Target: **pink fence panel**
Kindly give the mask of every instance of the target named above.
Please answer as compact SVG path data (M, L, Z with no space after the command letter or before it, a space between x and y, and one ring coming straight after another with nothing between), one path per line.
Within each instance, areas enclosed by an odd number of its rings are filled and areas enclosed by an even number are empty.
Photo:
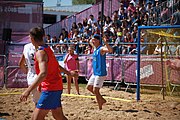
M70 31L72 26L72 23L75 22L76 22L76 16L73 15L73 16L68 17L68 29L66 30Z
M97 21L98 18L98 12L100 11L98 7L98 5L93 5L91 8L91 13Z
M87 13L87 18L89 18L89 15L93 14L94 16L94 13L92 12L94 12L92 8L94 7L90 7L90 9L88 9L86 13Z
M18 66L9 66L7 69L7 76L6 87L9 88L24 88L28 87L27 81L27 77L25 73L23 71L22 72Z
M66 28L64 29L68 30L68 26L69 28L68 23L68 18L63 20L62 19L61 24L62 28Z
M4 85L4 77L5 73L4 75L6 63L6 56L4 55L0 55L0 87L3 87Z
M128 60L130 61L125 61L125 66L124 71L125 69L125 75L124 82L127 83L136 83L136 72L135 74L136 68L136 62L134 61Z
M89 15L94 14L93 12L95 12L91 10L93 9L91 8L89 9L85 12L86 14L86 16L89 20Z
M163 72L163 77L162 74L162 67L161 63L160 58L155 56L156 57L152 56L151 57L147 56L143 56L145 57L141 57L140 72L141 76L140 78L141 84L156 85L160 85L162 84L162 80L163 78L163 83L166 84L166 78L165 73L166 75L165 69L168 69L166 68L165 67L165 63L163 63L163 67L164 71Z
M108 58L107 56L106 61L106 67L107 73L106 80L111 80L109 81L113 80L112 76L113 77L112 73L112 69L113 65L112 66L113 59L112 58Z
M109 1L105 1L104 4L104 15L107 16L112 16L110 15L111 11L110 6L111 8L111 2Z
M112 0L112 12L113 12L119 9L119 4L120 6L119 0Z
M163 78L162 75L162 68L160 58L152 56L142 56L141 59L140 69L141 73L141 84L154 85L161 85L162 83L162 78L165 85L166 83L166 74L165 69L166 71L167 67L165 67L165 63L163 63L163 70L164 68L163 74ZM122 78L124 78L124 82L127 83L136 83L136 67L137 63L136 60L136 56L123 56L121 59L119 56L119 59L117 58L113 60L113 69L112 67L113 75L113 80L117 80L118 81L122 80ZM171 72L171 74L170 79L177 83L179 83L180 80L179 79L180 77L178 77L179 75L179 71L173 71L175 72Z
M122 77L124 78L124 82L127 83L136 83L136 72L135 74L136 68L136 56L122 56L121 61L121 65L120 69L122 69Z
M113 80L120 81L118 82L122 81L122 62L121 58L114 58L112 65L113 66L112 69Z
M172 84L179 84L180 86L180 71L171 69L170 72L170 78L169 79Z
M88 17L84 12L83 12L76 14L76 21L79 22L83 23L83 20Z
M22 55L21 53L9 53L8 62L8 66L18 66L19 61Z
M54 36L59 37L59 34L60 36L62 26L60 25L62 25L61 22L58 22L52 25L46 29L45 28L45 33L51 35L53 37Z
M4 67L2 65L0 68L0 87L3 87L4 85Z

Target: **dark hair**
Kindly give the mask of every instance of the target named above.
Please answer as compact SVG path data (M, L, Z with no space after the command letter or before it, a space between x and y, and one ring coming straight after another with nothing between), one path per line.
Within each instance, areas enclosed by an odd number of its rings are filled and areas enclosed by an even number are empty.
M44 29L41 27L35 27L31 29L30 32L30 36L36 41L43 41L43 37L45 34Z
M96 34L91 37L99 40L101 40L101 38L99 34Z
M46 36L51 37L49 34Z
M91 13L90 17L94 17Z

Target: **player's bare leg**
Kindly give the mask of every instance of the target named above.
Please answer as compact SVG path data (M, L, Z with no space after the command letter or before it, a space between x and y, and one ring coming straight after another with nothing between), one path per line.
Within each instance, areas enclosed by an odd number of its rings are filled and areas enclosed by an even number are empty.
M96 87L94 89L94 93L96 97L97 103L98 101L99 110L101 110L104 103L106 103L106 101L102 96L99 91L101 89Z
M72 77L68 76L66 76L67 82L68 95L69 93L70 95L71 87L71 81Z
M75 77L73 78L76 90L78 95L80 95L78 82L78 77Z

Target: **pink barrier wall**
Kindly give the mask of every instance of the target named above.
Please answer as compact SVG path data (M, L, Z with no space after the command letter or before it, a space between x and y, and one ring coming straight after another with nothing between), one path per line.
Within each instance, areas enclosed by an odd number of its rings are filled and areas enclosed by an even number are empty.
M3 87L4 83L4 67L0 67L0 87Z
M170 73L170 78L172 79L170 79L172 84L180 84L180 71L175 70L171 70Z
M143 69L144 73L140 72L145 75L141 75L144 77L141 79L141 84L145 84L154 85L154 84L157 85L161 85L162 83L162 70L160 60L159 62L153 61L149 61L151 62L141 62L141 69ZM163 72L164 75L163 76L164 84L166 84L165 71ZM150 75L148 74L151 73ZM165 70L165 68L163 69Z
M7 69L7 73L8 77L7 75L8 78L6 82L7 88L24 88L28 87L26 76L26 74L21 71L18 67L10 67Z
M120 59L115 58L112 62L113 62L112 65L112 71L116 71L114 72L112 72L113 77L114 79L112 80L120 81L118 82L122 81L122 71L121 66L122 68L122 62L121 64L122 60Z
M112 81L122 81L122 78L124 78L124 82L127 83L136 83L136 56L125 56L119 57L107 56L107 61L106 59L107 65L107 72L108 70L107 80ZM161 69L162 71L160 58L156 56L141 56L141 65L140 63L141 69L140 67L141 73L141 84L156 85L161 85L162 83L162 74ZM9 87L27 87L26 75L20 70L17 67L15 68L11 66L17 66L19 59L20 58L18 54L9 54L9 58L11 58L12 59L8 62L11 63L8 69L8 73L8 78L6 82L8 88ZM80 64L80 76L85 76L88 80L92 73L92 56L79 56ZM171 71L169 75L168 73L168 79L175 83L180 84L180 71L172 70ZM169 70L169 69L164 62L163 67L164 71L163 73L164 85L166 82L167 76L165 70ZM64 55L60 54L57 54L56 57L59 63L63 66L63 63ZM1 78L0 82L0 86L2 86L2 72L0 72ZM0 70L3 71L2 68L1 66Z

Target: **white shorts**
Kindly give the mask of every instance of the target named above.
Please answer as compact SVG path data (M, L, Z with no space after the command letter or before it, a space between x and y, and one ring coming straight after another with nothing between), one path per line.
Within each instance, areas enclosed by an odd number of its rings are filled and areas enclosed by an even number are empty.
M96 76L92 74L89 80L87 85L92 85L94 87L102 88L104 80L106 79L106 76Z
M41 92L38 91L36 87L35 89L32 90L31 95L32 93L32 98L34 103L37 103L40 97L41 93Z
M41 94L42 93L38 91L36 87L35 89L33 89L31 93L32 95L32 99L34 103L37 103ZM32 72L28 72L27 79L28 85L30 86L34 81L37 76L37 75Z
M27 77L28 86L29 85L31 85L34 81L37 76L37 75L31 72L28 72Z

